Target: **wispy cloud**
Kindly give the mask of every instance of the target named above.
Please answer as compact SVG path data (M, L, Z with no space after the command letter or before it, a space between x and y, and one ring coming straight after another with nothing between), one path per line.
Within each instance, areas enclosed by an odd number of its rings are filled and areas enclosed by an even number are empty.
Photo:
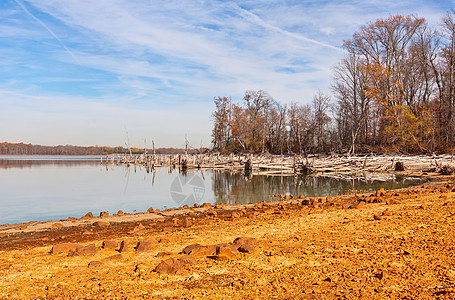
M55 38L66 51L74 60L75 62L79 64L79 63L74 55L69 48L65 46L65 45L59 37L42 21L34 15L18 0L14 0L24 11L27 15L28 15L44 28L51 34L53 38Z
M0 7L0 83L0 94L5 95L0 101L11 113L0 112L0 119L9 119L9 134L1 132L0 139L25 140L26 132L48 132L46 139L55 144L65 136L52 131L47 123L53 121L63 122L69 143L79 143L98 140L98 144L119 144L113 135L102 134L103 130L110 130L115 123L117 134L121 134L125 121L131 134L136 131L139 142L152 134L170 146L180 144L177 132L192 133L203 138L205 146L210 144L210 113L213 108L212 99L216 96L231 96L235 100L240 99L246 89L265 89L277 100L284 103L292 101L309 102L318 90L328 91L332 68L343 56L342 44L364 23L393 14L415 14L428 18L430 23L436 27L439 17L453 4L437 1L348 0L334 1L239 0L233 1L209 0L184 1L176 0L97 0L6 0ZM22 113L34 121L33 126L15 120L11 116ZM71 128L71 122L84 125Z

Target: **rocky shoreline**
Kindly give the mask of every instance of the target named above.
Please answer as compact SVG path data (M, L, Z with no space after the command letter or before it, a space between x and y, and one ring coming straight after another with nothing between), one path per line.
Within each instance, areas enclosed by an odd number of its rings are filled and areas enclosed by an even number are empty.
M93 216L89 214L81 218L24 224L4 225L0 228L0 299L73 299L77 297L87 299L105 298L116 299L216 299L222 298L243 299L287 298L300 299L331 298L373 298L396 297L425 298L454 296L455 268L453 261L453 249L455 217L455 191L452 178L443 178L438 182L399 190L325 197L298 197L290 199L278 194L277 201L243 205L204 205L160 212L152 209L142 213Z

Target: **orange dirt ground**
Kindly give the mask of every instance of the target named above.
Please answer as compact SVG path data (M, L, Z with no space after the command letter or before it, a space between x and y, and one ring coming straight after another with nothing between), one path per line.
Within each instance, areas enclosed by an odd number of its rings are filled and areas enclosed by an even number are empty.
M252 205L213 207L172 211L164 216L153 213L137 215L137 220L126 215L111 219L98 217L46 223L38 229L29 224L0 226L0 299L360 299L427 299L455 297L455 190L450 177L444 181L395 191L345 195L339 197L295 199ZM164 259L182 257L181 250L191 244L213 245L232 242L236 237L251 237L257 239L252 253L237 253L232 258L222 259L212 255L197 257L195 263L185 265L178 274L159 274L154 269ZM68 242L95 246L95 251L69 257L67 251L51 255L52 246ZM118 249L101 249L102 241L127 242L130 248L119 255ZM139 241L151 241L151 249L140 252L134 248Z

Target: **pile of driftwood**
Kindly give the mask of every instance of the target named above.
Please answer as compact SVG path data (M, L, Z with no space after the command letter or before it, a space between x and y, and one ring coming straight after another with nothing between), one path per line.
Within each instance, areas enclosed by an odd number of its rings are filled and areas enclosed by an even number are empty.
M391 155L374 155L374 154L359 156L324 155L308 155L304 156L298 155L291 156L232 154L228 155L216 154L206 154L184 155L178 154L176 155L146 155L107 157L101 162L105 163L116 162L131 165L142 165L149 169L165 166L184 170L197 169L218 169L249 172L255 175L280 175L302 173L320 173L335 172L340 173L365 172L399 172L404 171L408 174L420 175L426 172L437 172L449 174L455 167L455 162L452 155L421 155L417 156Z

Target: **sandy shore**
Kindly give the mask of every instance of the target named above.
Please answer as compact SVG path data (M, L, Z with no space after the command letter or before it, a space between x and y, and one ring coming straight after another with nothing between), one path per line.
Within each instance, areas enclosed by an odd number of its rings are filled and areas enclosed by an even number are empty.
M8 225L0 227L0 299L355 299L359 298L370 299L396 298L415 299L451 298L455 296L455 264L454 255L455 195L452 177L441 182L395 191L379 191L375 193L345 195L337 197L296 199L250 205L206 207L177 210L158 214L154 213L75 219L61 221ZM165 259L178 265L169 272L157 271L156 267ZM201 244L203 251L182 254L184 247L195 244ZM248 237L251 244L242 248L232 242L239 237ZM122 242L129 247L120 250ZM229 254L223 255L223 248Z

